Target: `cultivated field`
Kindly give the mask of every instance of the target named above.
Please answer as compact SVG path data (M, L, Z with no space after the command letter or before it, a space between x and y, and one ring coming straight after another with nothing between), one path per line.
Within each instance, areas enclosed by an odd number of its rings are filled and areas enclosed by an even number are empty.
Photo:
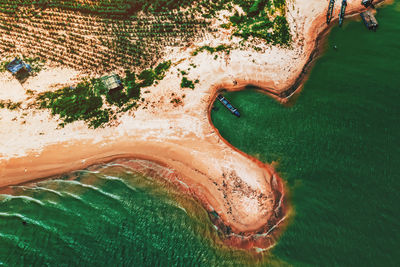
M118 15L118 11L122 11L114 6L106 6L101 7L116 13L101 13L83 9L79 10L69 9L62 7L52 7L40 8L36 6L20 5L16 7L12 3L20 1L0 1L8 3L0 3L0 53L23 54L55 62L80 70L87 70L100 73L118 69L142 69L153 65L162 57L166 46L183 46L196 38L201 38L208 29L209 23L203 18L196 18L188 12L175 10L164 12L155 12L144 14L132 14L122 13Z

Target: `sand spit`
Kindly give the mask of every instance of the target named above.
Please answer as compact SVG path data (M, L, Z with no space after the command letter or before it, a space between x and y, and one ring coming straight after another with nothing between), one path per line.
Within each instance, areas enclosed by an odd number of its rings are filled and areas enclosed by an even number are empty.
M313 0L289 0L287 14L294 40L291 48L274 47L263 45L262 53L251 50L234 50L228 55L222 54L217 58L205 52L192 56L193 47L183 49L171 48L166 59L177 63L171 68L166 78L143 94L144 100L139 109L120 116L114 126L93 130L81 122L74 122L59 130L57 118L51 116L48 111L36 111L29 109L18 111L0 110L0 188L64 173L121 158L137 158L156 162L174 171L174 175L164 176L198 199L210 213L210 218L223 234L229 244L248 249L264 249L273 246L280 229L280 225L287 214L282 181L272 167L259 161L232 147L211 124L209 112L216 95L220 90L241 90L250 84L257 86L281 102L285 102L285 92L299 90L304 79L304 74L318 51L318 41L328 30L325 17L328 5L327 1ZM72 70L54 69L47 72L41 88L39 80L28 82L22 87L7 74L1 74L0 88L7 91L0 94L1 100L24 100L26 90L36 91L53 90L55 85L76 79L80 74ZM188 70L188 79L200 79L194 90L180 88L180 70ZM235 41L222 32L221 38L209 40L201 44L213 45ZM350 0L347 10L348 14L359 12L363 10L359 0ZM184 101L180 106L169 102L174 97L179 97ZM333 17L338 18L340 6L337 2Z

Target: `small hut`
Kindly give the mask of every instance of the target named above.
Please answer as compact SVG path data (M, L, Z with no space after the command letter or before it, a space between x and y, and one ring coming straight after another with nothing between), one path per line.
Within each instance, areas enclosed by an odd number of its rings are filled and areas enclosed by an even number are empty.
M376 19L372 13L372 12L368 10L360 14L360 15L362 18L366 27L371 30L373 30L375 31L378 26L378 23Z
M32 70L31 66L22 61L21 59L15 58L15 59L8 64L7 64L6 68L18 79L21 80L25 80L29 75Z
M109 92L111 91L124 89L123 88L123 86L119 76L117 74L113 74L111 75L102 77L101 80L101 81Z

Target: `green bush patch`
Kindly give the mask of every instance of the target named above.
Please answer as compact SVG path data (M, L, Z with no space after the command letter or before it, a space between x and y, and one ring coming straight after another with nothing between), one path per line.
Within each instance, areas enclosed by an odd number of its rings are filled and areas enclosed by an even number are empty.
M272 44L289 45L291 41L291 37L288 23L285 16L285 12L286 0L259 0L253 1L235 0L233 1L242 8L245 14L240 15L236 12L230 19L230 21L235 28L234 35L239 36L246 40L251 36L263 39Z
M194 56L201 52L206 51L212 54L216 52L226 51L229 55L230 49L233 48L229 45L221 45L214 47L209 46L205 45L205 46L198 47L192 54Z
M159 64L155 69L147 69L141 72L139 76L132 72L126 71L125 77L122 81L124 89L108 91L100 79L93 79L89 81L84 81L78 84L76 88L70 87L66 87L53 92L47 92L40 94L37 98L40 108L46 108L51 109L53 115L59 115L63 122L59 125L63 126L67 123L79 120L87 122L90 127L95 128L103 126L107 123L119 112L125 112L138 106L136 102L140 97L141 88L147 87L152 85L157 81L163 79L171 64L170 60ZM113 106L117 108L112 109Z
M5 108L11 110L15 110L21 108L22 102L13 102L9 100L7 101L0 100L0 108Z
M192 81L188 79L186 78L188 77L183 77L180 85L182 89L183 88L187 88L194 89L195 86L194 85L193 81Z
M65 124L78 120L83 120L88 123L90 127L96 128L108 122L110 115L108 110L102 109L103 103L101 96L95 94L93 86L93 83L86 81L85 82L79 83L76 88L70 87L63 88L54 92L46 92L38 96L38 98L41 108L48 108L52 110L52 114L54 115L58 114Z

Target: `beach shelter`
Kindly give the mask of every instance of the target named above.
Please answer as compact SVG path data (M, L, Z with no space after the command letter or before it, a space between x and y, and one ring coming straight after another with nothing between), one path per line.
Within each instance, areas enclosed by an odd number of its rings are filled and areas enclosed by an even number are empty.
M116 74L112 74L112 75L101 77L103 78L100 78L101 81L107 89L108 91L117 90L121 90L123 87L122 83L118 75Z
M8 70L20 80L26 79L29 75L29 74L32 70L31 66L22 61L21 59L16 58L8 64L6 66L7 70Z
M12 74L16 75L21 72L28 72L28 73L32 71L31 66L23 62L21 59L15 58L14 60L9 63L6 67Z

